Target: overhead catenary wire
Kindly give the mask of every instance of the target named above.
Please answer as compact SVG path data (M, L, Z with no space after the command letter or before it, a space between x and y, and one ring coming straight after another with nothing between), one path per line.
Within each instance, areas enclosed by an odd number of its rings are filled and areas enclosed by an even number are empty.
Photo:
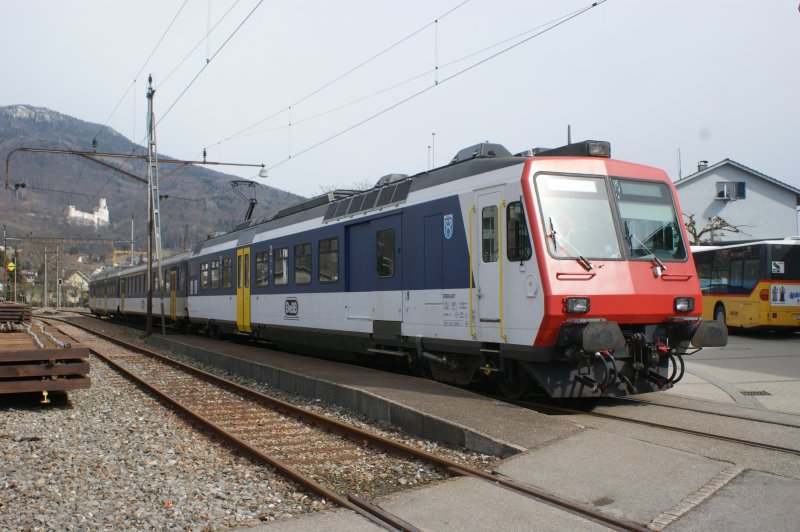
M208 66L226 46L262 4L265 0L259 0L255 6L239 24L220 46L206 61L206 62L177 97L156 122L156 125L160 124L177 104L205 70Z
M132 89L135 85L137 80L148 64L171 29L188 2L188 0L184 0L184 1L153 48L149 55L133 78L132 82L127 88L106 120L94 136L95 141L107 126L108 123Z
M559 18L557 22L526 38L492 55L474 63L461 70L426 87L362 120L343 129L273 165L268 167L272 169L282 165L289 161L322 145L392 110L465 73L531 40L552 30L606 2L608 0L598 0L568 16Z
M414 31L338 76L295 101L288 106L284 107L262 119L231 135L229 137L208 145L208 147L218 145L238 137L258 126L282 114L289 108L294 107L316 95L339 81L352 74L383 55L394 49L451 14L471 1L472 0L464 0L433 20Z
M237 27L234 31L209 59L208 57L206 62L200 70L185 88L169 108L167 112L173 108L211 61L222 49L239 30L261 4L264 0L260 0L257 4ZM188 0L185 0L181 8L173 19L168 28L137 74L137 78L144 69L161 42L183 8ZM169 74L168 77L174 73L203 42L208 35L208 33L199 42ZM209 31L209 33L215 29L227 16L239 2L241 0L237 0L225 13ZM147 137L145 136L137 143L135 143L130 153L133 154L140 148L144 150L143 144ZM94 195L98 196L114 176L112 174ZM166 111L156 123L156 125L167 115Z
M335 107L301 119L291 121L291 125L295 126L306 123L352 106L435 73L436 69L429 69L406 79L383 88ZM438 66L438 70L441 71L466 60L520 38L542 28L552 25L581 11L586 8L583 8L561 16L495 43L491 45L472 52L459 58ZM289 124L282 125L232 137L221 142L226 142L282 130L288 128ZM285 109L269 117L273 118L285 112ZM266 118L261 123L267 122Z

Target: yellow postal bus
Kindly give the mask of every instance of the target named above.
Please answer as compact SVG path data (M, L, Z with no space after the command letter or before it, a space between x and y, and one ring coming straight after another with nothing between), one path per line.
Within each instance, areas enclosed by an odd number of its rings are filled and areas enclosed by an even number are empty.
M715 319L723 321L730 327L775 329L800 328L800 237L789 237L783 240L770 240L715 246L699 246L692 249L702 291L703 320Z

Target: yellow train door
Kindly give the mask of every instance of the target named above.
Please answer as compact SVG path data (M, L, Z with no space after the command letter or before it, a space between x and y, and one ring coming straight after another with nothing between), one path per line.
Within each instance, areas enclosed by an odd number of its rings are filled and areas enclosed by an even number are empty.
M120 278L120 312L124 314L125 310L125 300L126 290L127 278Z
M250 247L237 249L237 279L236 283L237 289L237 329L241 332L251 332L250 315Z
M177 270L174 268L169 271L169 279L170 307L170 318L173 320L177 320Z

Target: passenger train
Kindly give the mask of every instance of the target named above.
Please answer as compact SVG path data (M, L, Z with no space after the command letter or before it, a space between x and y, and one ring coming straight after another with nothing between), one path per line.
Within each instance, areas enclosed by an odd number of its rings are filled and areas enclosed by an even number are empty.
M466 384L481 379L495 380L504 394L517 398L531 391L559 398L617 396L668 389L683 373L683 357L703 347L726 345L727 330L722 322L701 320L701 292L673 186L663 170L611 159L609 142L585 141L554 149L535 149L513 155L500 144L483 143L461 150L448 165L414 175L389 174L367 191L335 191L283 209L269 220L242 223L234 231L199 243L189 252L163 260L163 307L170 321L210 332L247 335L270 342L280 349L331 357L387 357L407 361L414 370L443 382ZM139 316L146 314L146 265L110 269L92 279L90 305L96 315ZM162 302L156 292L153 307L158 314Z

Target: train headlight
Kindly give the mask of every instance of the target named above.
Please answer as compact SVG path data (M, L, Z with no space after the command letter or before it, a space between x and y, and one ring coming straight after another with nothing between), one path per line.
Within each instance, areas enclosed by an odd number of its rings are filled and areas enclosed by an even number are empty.
M674 301L674 311L684 313L693 311L695 308L695 302L693 297L676 297Z
M588 313L590 309L590 299L587 297L570 297L564 299L564 312L572 314L581 314Z

